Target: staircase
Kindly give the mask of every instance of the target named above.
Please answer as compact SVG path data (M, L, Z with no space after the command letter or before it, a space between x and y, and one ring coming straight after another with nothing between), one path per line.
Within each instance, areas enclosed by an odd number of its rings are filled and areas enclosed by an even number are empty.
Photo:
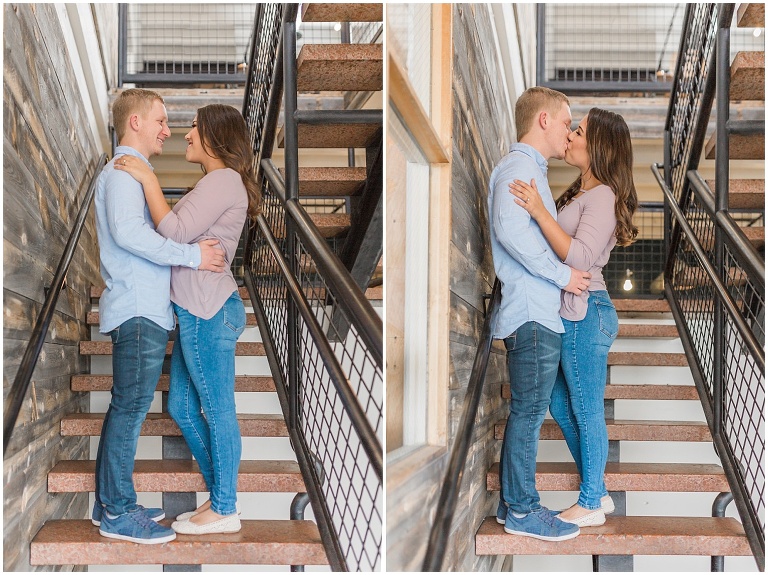
M664 167L682 182L687 176L697 193L678 202L693 232L684 231L665 276L669 301L675 300L674 308L665 300L614 300L620 319L620 332L609 356L609 379L605 395L609 445L605 482L618 507L603 526L582 528L579 537L563 542L547 542L506 534L493 516L485 519L475 535L477 555L592 555L594 570L625 571L634 569L633 555L712 555L712 571L723 570L723 556L755 556L760 571L763 567L764 541L764 431L764 376L762 358L755 358L728 316L725 320L727 303L720 304L700 261L699 252L720 272L737 314L741 315L759 344L764 344L764 265L743 263L764 261L764 225L765 185L763 179L724 179L729 191L716 204L717 179L706 180L688 170L696 170L698 161L672 156ZM747 99L748 120L737 114L726 124L727 112L720 108L717 129L702 146L707 158L716 158L725 135L732 170L739 170L738 160L764 160L764 52L738 53L730 64L730 92L719 91L741 106ZM555 461L548 443L563 439L557 426L551 419L542 426L540 456L535 480L545 503L554 508L572 505L574 497L553 492L578 491L579 480L575 464ZM636 420L615 418L614 400L648 401L636 409L626 407L625 412L647 411L668 412L663 402L700 400L699 421ZM701 446L713 443L713 425L721 427L723 436L715 439L715 449L700 462L668 463L668 448L643 449L643 463L623 462L624 442L689 442L691 449L681 448L683 461L702 456ZM722 222L721 211L732 218L743 254L729 250L721 263L716 263L717 242L724 241L712 221ZM657 517L633 514L633 492L681 494L664 498ZM705 506L694 517L680 516L675 506L685 504L685 494L710 493L714 501L711 518ZM735 17L739 27L764 27L764 4L741 4ZM656 378L653 370L663 367L692 373L695 384L680 384L681 376L671 376L676 384L666 384ZM743 522L723 515L731 499L732 485L745 483L745 496L736 496L736 506ZM681 86L679 108L695 109L692 90ZM487 473L487 490L499 490L498 463ZM678 138L692 137L695 127L666 126ZM703 16L709 7L692 17L703 31L714 24ZM710 110L703 104L704 113L698 124L706 129ZM495 439L502 440L505 420L496 424ZM752 560L737 560L742 569L752 569ZM513 563L525 571L529 563L522 557ZM674 570L670 559L658 564L662 570ZM722 369L723 389L718 391L718 369ZM721 331L731 334L722 344L717 341ZM568 560L563 569L573 569L577 563ZM673 150L691 149L688 142ZM732 250L733 242L727 239L725 248ZM508 385L501 392L509 398ZM718 25L727 29L730 21ZM567 454L567 448L553 453ZM722 466L711 463L720 458Z
M688 366L683 350L675 352L629 351L635 349L668 349L681 348L678 334L665 301L615 299L614 303L620 315L619 335L609 355L609 381L605 393L609 448L609 459L605 474L606 485L618 508L601 527L584 527L577 538L561 542L549 542L506 534L493 516L484 520L475 536L476 554L481 555L596 555L595 566L604 570L633 570L632 555L751 555L741 524L731 517L706 517L710 510L705 506L696 517L677 516L674 508L665 511L664 516L646 516L630 514L626 507L636 508L642 499L633 497L632 492L711 493L713 501L718 493L730 491L721 466L710 463L666 463L662 454L660 461L636 463L621 461L622 442L711 442L710 432L702 414L699 421L640 420L614 418L615 400L628 400L620 409L630 414L637 411L628 401L657 402L659 408L649 407L648 402L638 410L668 412L663 401L698 401L697 389L690 383L685 383ZM579 489L579 476L566 448L555 451L551 445L541 444L536 476L537 489L541 492L544 504L554 508L571 506ZM542 427L540 441L562 443L562 435L556 423L548 418ZM487 490L499 490L498 462L487 473ZM496 424L495 439L502 441L506 419ZM568 461L541 461L564 453ZM516 569L526 570L523 558L512 563ZM659 380L659 372L673 381L682 383L667 384ZM502 397L509 399L509 384L502 385ZM550 492L571 492L554 499ZM692 403L686 407L686 414L697 407ZM663 447L647 450L663 454ZM610 560L614 569L606 569ZM713 453L706 459L716 459Z
M300 519L313 487L308 487L299 462L284 458L296 456L286 449L296 445L287 423L289 416L268 366L265 344L273 327L258 322L248 288L239 290L246 306L247 326L236 347L236 398L243 448L237 488L242 508L242 531L231 535L192 536L178 535L174 541L160 545L140 545L101 537L89 518L47 521L31 543L31 565L118 565L161 564L173 569L198 570L200 565L248 565L291 566L303 571L303 565L339 565L328 552L327 527L323 536L314 521ZM371 111L341 110L344 91L382 91L382 45L305 45L297 59L297 83L301 93L299 116L318 108L338 123L318 123L315 117L300 126L299 144L308 149L299 153L308 165L299 170L299 194L319 235L345 254L349 269L368 300L381 304L381 229L376 250L375 206L380 202L380 158L370 152L381 148L381 123L359 122L372 116ZM165 507L169 517L161 522L168 525L178 513L195 507L193 499L181 510L179 499L160 502L160 496L191 494L206 490L196 463L184 455L185 446L179 430L165 410L169 362L167 357L155 401L141 429L142 437L163 438L162 454L141 438L133 477L140 504ZM96 392L90 406L106 406L111 385L111 342L99 333L98 300L104 288L93 286L90 293L95 306L86 316L92 331L92 340L80 342L80 354L89 357L92 373L72 376L71 387L74 392ZM197 107L216 101L237 105L242 104L242 90L162 89L174 135L181 141ZM48 493L90 493L95 489L95 460L85 461L58 461L48 475ZM382 21L382 5L350 4L304 6L303 21ZM191 185L201 176L180 163L174 142L169 140L164 158L156 165L161 184L181 188ZM76 413L62 418L61 435L99 437L104 413ZM346 523L336 530L355 529L351 550L336 542L345 553L360 555L359 542L364 541L363 557L345 557L351 567L380 562L380 550L368 550L368 526L350 525ZM255 276L257 286L279 273L279 265L264 259ZM367 148L366 167L347 166L348 148ZM318 267L307 253L298 269L308 277L318 273ZM332 298L331 289L304 288L306 298ZM336 477L324 478L322 488L345 494ZM278 298L285 306L285 292L259 296L263 306ZM277 239L286 239L284 223L273 228ZM350 495L347 502L337 502L333 512L356 503ZM340 425L348 425L340 414L335 421ZM366 515L356 511L355 522ZM166 353L170 355L174 342L170 341ZM349 429L340 430L349 441ZM325 161L334 165L312 166ZM376 105L376 95L367 105Z

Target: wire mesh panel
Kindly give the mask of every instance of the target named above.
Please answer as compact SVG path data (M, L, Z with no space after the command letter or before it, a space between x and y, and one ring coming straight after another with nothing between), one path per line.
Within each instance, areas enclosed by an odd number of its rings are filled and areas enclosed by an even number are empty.
M193 4L133 3L120 6L121 29L120 82L154 83L189 83L212 82L232 84L245 82L247 61L256 4L221 4L205 3Z
M639 231L637 241L629 246L615 246L611 253L609 261L603 268L603 275L607 289L612 298L641 297L649 297L658 298L663 292L663 273L666 256L664 245L664 216L663 205L659 203L642 203L634 215L633 222Z
M352 570L380 570L380 551L383 531L382 502L382 484L371 463L328 370L328 361L303 320L297 328L298 380L300 441L314 463L317 479L348 567ZM278 271L275 258L280 257L294 264L304 298L331 345L334 356L380 442L383 435L383 388L382 367L375 359L351 318L346 313L329 285L319 272L311 251L306 249L300 237L295 237L296 252L290 257L285 230L285 213L281 202L266 185L263 216L282 252L279 256L270 252L261 230L254 237L252 266L258 295L265 312L285 381L290 381L286 279Z
M684 17L685 4L637 4L621 3L599 4L558 3L539 5L539 34L540 66L538 84L563 90L634 91L662 92L670 89L678 55L678 50ZM752 31L734 27L732 31L732 54L740 50L763 50L763 37L753 37Z

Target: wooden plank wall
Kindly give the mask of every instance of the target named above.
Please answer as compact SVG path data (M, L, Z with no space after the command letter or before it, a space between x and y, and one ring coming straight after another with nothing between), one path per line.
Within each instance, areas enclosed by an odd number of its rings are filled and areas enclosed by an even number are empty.
M453 6L453 138L451 186L452 232L450 251L451 300L450 305L450 375L448 401L448 448L453 445L483 322L483 295L490 292L495 275L491 256L487 206L487 187L492 169L513 141L513 122L503 107L502 81L489 11L486 5L458 4ZM501 400L500 384L508 380L505 354L497 342L489 363L483 397L475 426L475 435L464 472L464 478L442 569L446 571L493 571L502 568L503 557L477 557L474 550L474 533L484 517L495 512L499 494L486 492L486 473L492 463L498 460L500 445L493 438L493 424L507 414L507 404ZM387 570L420 570L448 457L447 450L436 447L398 477L387 475Z
M56 8L51 4L7 4L3 6L4 24L3 115L4 119L3 186L4 231L4 255L3 390L6 397L45 297L44 287L50 285L90 179L95 170L99 151L88 126L79 86L76 81ZM47 472L61 459L80 459L89 457L88 438L60 438L60 420L64 414L88 411L88 395L70 392L70 374L87 372L87 360L78 354L78 342L90 334L85 322L91 284L100 283L98 250L92 209L67 276L67 288L62 291L45 343L6 454L3 468L4 570L33 570L29 564L29 543L45 520L65 517L86 517L88 495L54 494L47 493ZM102 65L97 56L90 64Z

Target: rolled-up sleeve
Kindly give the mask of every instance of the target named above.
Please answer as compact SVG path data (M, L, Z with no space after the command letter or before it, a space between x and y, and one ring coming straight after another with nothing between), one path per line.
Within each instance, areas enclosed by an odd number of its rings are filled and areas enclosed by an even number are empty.
M105 185L105 203L108 227L115 242L126 251L160 265L197 268L201 262L200 248L196 245L182 244L162 236L151 227L145 218L146 203L141 185L128 174L112 169L106 176Z

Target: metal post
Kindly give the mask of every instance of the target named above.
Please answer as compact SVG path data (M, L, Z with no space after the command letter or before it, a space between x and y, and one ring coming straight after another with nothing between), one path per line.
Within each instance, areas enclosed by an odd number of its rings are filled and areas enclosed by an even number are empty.
M118 52L118 87L123 87L123 80L126 74L127 62L127 26L128 4L122 2L118 7L118 23L119 27Z
M162 506L166 514L166 519L173 519L182 513L195 510L197 506L196 492L162 492ZM162 459L167 460L192 460L192 455L184 438L180 437L162 436ZM202 572L202 565L180 564L163 564L163 572ZM168 392L163 391L162 396L162 409L167 412L168 398ZM170 362L166 359L163 372L168 373L167 367ZM178 336L178 329L173 335Z
M593 571L598 572L602 571L617 572L629 572L633 571L633 555L592 555L593 567ZM626 491L610 491L609 494L613 500L615 507L614 516L626 516ZM620 441L616 440L609 441L608 462L620 462ZM604 400L606 419L614 419L615 415L615 400ZM610 383L610 369L608 375L608 383Z
M290 508L290 520L303 520L305 510L310 501L309 497L307 493L297 493L292 502ZM290 570L292 572L304 572L304 565L291 565Z
M541 86L546 82L546 38L545 30L546 18L546 5L543 3L537 3L537 27L536 32L537 40L536 63L536 85Z
M712 517L724 517L726 509L733 500L733 495L729 492L725 493L721 493L716 497L712 507ZM711 572L724 572L724 556L711 556Z
M296 23L288 19L286 14L283 23L283 55L285 142L284 146L285 164L285 188L287 201L296 200L298 196L298 126L295 115L297 108L296 63ZM299 354L298 349L299 337L298 330L299 314L290 294L286 293L287 311L289 408L289 427L298 428L299 392ZM298 277L298 265L296 255L296 227L293 220L285 213L286 247L289 266L294 277Z

